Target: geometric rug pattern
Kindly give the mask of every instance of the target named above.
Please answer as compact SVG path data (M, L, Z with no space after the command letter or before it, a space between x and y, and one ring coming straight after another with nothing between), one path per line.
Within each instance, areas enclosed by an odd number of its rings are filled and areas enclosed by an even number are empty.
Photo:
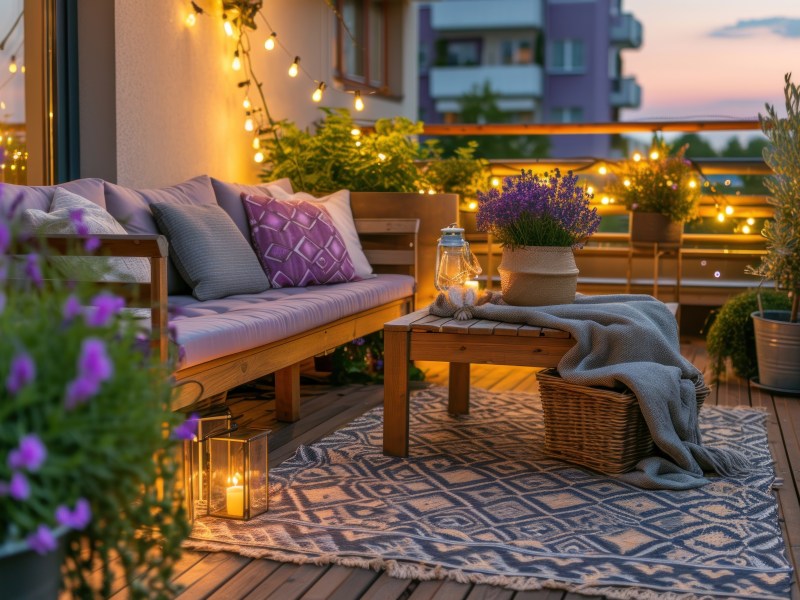
M248 522L205 517L195 522L187 547L199 550L225 551L295 563L335 564L383 569L396 577L437 578L492 584L518 590L553 588L617 598L788 598L791 579L773 493L774 473L766 438L765 413L758 410L703 407L700 422L705 445L739 449L749 457L755 469L742 477L712 477L710 485L686 491L643 490L581 467L546 457L543 452L544 430L538 394L471 389L471 415L459 417L447 415L447 389L435 386L412 394L410 456L406 459L382 455L382 408L375 408L345 428L312 445L300 447L294 457L270 471L270 511Z

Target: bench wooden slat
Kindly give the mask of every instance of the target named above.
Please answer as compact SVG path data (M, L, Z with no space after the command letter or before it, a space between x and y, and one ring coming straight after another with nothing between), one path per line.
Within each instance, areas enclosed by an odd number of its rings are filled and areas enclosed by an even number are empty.
M479 321L476 319L461 320L453 319L443 326L442 325L441 331L449 333L457 333L468 334L471 326Z
M406 331L410 330L413 323L425 317L429 317L430 315L427 308L426 308L403 316L384 325L384 330L389 331Z
M542 328L525 325L520 325L517 335L523 337L541 337L542 332Z
M546 337L563 338L567 338L572 337L570 333L566 331L548 328L542 327L541 330L541 336Z
M485 320L478 320L469 328L469 334L491 334L499 323L494 321Z
M498 323L494 330L494 334L498 335L509 336L517 336L519 330L521 326L520 324L506 323Z
M411 330L428 331L440 331L441 326L451 319L447 318L437 317L433 315L429 315L418 320L411 325Z

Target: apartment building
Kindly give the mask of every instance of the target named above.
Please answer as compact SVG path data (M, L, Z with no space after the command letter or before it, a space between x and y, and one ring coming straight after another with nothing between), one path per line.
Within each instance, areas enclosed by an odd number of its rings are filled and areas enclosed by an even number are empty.
M419 117L427 123L459 123L462 96L489 88L508 122L533 123L604 122L618 120L621 108L637 108L641 101L641 89L634 77L623 75L623 51L640 47L642 42L642 25L632 14L622 12L622 0L441 0L421 3L419 9L420 72ZM610 136L552 136L549 154L556 157L610 155Z

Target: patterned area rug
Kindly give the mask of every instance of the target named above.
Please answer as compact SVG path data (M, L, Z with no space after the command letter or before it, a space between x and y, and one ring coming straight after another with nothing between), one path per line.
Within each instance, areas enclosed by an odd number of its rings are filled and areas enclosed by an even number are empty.
M645 491L543 455L542 409L537 394L472 390L470 416L457 418L447 415L446 389L432 388L413 393L410 459L401 459L382 455L382 408L374 409L344 429L311 446L301 447L295 456L270 472L270 512L247 523L205 517L196 523L187 547L199 550L224 550L289 562L384 568L390 575L425 579L442 578L492 584L518 590L554 588L618 598L788 598L791 568L786 560L775 499L770 489L774 476L764 428L765 413L750 409L703 408L701 420L705 444L736 447L750 456L758 469L746 478L717 478L702 488L686 491Z

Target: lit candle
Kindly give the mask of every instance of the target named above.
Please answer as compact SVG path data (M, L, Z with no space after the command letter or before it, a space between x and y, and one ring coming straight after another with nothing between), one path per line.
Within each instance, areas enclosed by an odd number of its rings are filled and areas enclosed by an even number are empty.
M228 514L238 516L244 516L243 487L244 486L238 485L238 478L234 475L232 482L234 484L226 488L226 509Z
M479 282L476 280L467 280L465 283L465 287L468 289L472 289L476 294L479 290Z

